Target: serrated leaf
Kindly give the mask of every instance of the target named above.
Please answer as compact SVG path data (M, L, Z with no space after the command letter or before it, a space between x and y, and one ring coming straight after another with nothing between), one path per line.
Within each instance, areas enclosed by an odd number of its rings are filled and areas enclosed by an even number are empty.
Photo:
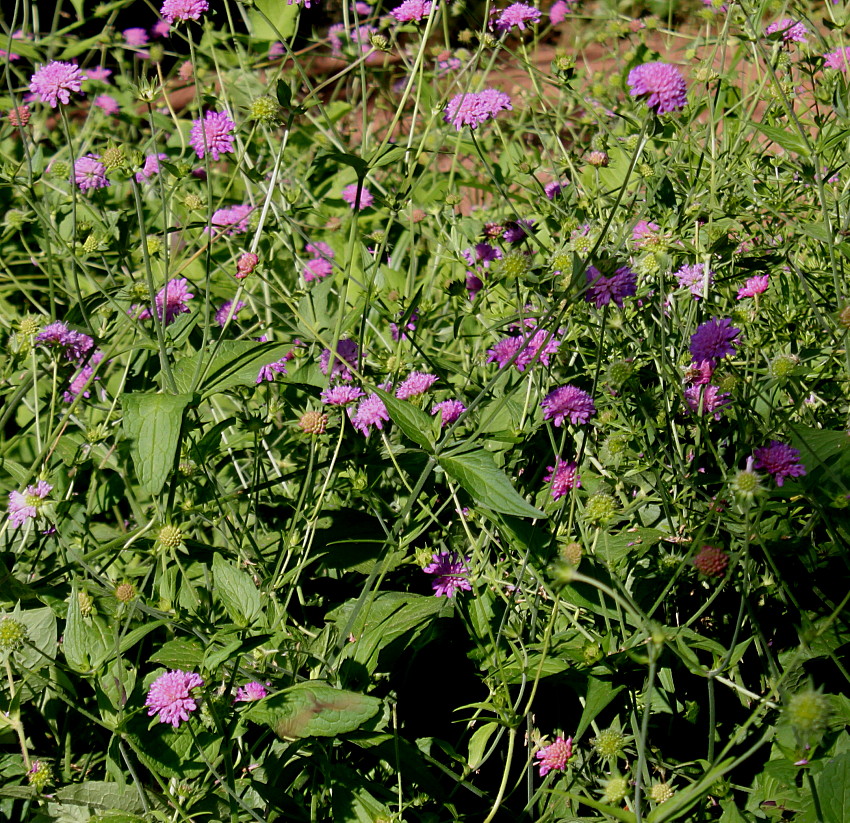
M496 465L492 455L483 449L456 455L438 457L438 462L448 475L458 482L478 503L500 513L522 517L547 518L546 514L525 501L514 488L506 474Z
M141 801L138 788L132 785L123 785L115 782L85 781L83 782L64 786L56 791L56 798L59 802L70 805L87 806L99 811L120 811L134 813L143 813L145 809Z
M821 823L846 823L850 818L850 753L846 752L829 760L824 768L820 773L817 783L821 809L823 817Z
M155 652L149 656L150 662L158 663L170 669L192 670L200 665L204 656L204 651L198 642L180 639L167 641Z
M781 128L762 124L755 124L757 129L772 141L787 151L800 155L806 156L810 156L811 151L807 143L799 133L785 130Z
M424 412L410 403L396 398L391 394L376 387L375 392L384 404L391 419L405 435L431 453L434 447L434 418L430 417Z
M132 442L131 453L140 485L150 494L155 495L160 492L174 463L184 411L192 397L188 394L170 395L166 394L130 393L123 397L123 429Z
M232 565L217 553L214 558L212 571L215 587L215 592L221 600L231 619L239 625L246 626L253 623L261 611L261 604L259 591L248 574Z

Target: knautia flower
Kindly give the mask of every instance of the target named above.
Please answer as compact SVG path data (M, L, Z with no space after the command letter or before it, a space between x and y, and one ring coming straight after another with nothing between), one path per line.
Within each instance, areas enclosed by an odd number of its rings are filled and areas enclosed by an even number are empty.
M33 341L52 348L58 347L62 348L67 359L79 363L94 346L94 340L86 334L69 329L63 322L58 321L45 326L36 336Z
M840 71L846 73L850 64L850 46L837 49L824 55L824 67Z
M585 300L600 308L612 302L619 307L623 306L624 298L636 295L636 274L626 266L617 269L613 275L606 277L594 266L589 266L586 272L587 290L585 294Z
M425 393L439 378L435 375L417 371L413 371L408 376L400 385L395 394L396 398L404 400Z
M792 696L788 700L784 710L785 716L798 738L805 742L823 732L827 727L831 709L829 698L815 689L809 688Z
M266 697L268 693L265 685L258 681L251 681L242 686L238 686L234 702L252 702Z
M352 183L342 189L341 197L353 209L362 210L371 207L374 201L374 197L368 188L364 184L360 190L359 202L357 199L358 189L357 183Z
M685 81L677 67L661 62L650 62L638 66L631 70L627 80L631 96L644 98L648 108L656 114L668 113L684 108L687 102L687 87Z
M765 35L770 35L782 31L781 38L784 44L796 43L806 43L808 34L808 30L804 24L791 18L784 18L767 26L765 30Z
M569 490L581 487L581 481L577 463L564 461L561 457L557 457L555 467L547 466L548 473L543 478L544 482L552 482L551 494L553 499L557 500L566 495Z
M372 426L380 430L383 430L383 422L388 422L390 418L383 401L375 394L371 394L361 401L353 415L349 408L349 415L353 426L364 435L368 435Z
M697 264L693 265L684 265L673 274L677 279L679 287L689 289L695 300L698 300L707 295L708 287L713 283L714 272L708 269L705 264Z
M106 176L106 169L99 154L90 153L81 157L75 161L74 168L75 181L80 190L105 188L111 185Z
M59 103L69 104L71 92L78 93L82 92L82 75L78 66L70 62L53 61L38 69L32 76L29 88L32 93L38 96L43 103L48 103L52 108L56 108Z
M706 545L693 557L693 564L698 571L702 574L709 577L720 577L724 576L729 562L729 556L723 549Z
M504 241L512 244L521 242L529 237L535 221L531 219L522 219L515 221L510 221L506 222L501 236Z
M82 79L92 80L109 84L110 82L109 78L113 71L101 66L97 67L88 68L82 76Z
M207 153L217 162L222 154L234 152L234 138L232 133L235 128L235 124L230 118L226 112L207 111L203 119L194 120L190 135L190 143L195 150L199 158L203 159Z
M94 367L102 361L104 354L100 351L95 351L89 359L87 364L78 370L72 378L67 388L63 393L63 400L68 403L72 402L76 397L80 395L85 398L90 398L90 386L92 381L101 379L94 374Z
M467 92L456 95L446 106L444 117L445 122L450 123L459 131L466 125L473 129L490 119L494 119L500 111L513 109L510 98L506 93L493 89L486 89L479 93Z
M668 782L660 782L652 785L649 792L650 799L657 804L662 804L670 799L674 796L675 792Z
M140 47L146 45L148 42L148 34L145 28L133 27L122 31L126 45L130 47Z
M151 27L150 32L153 37L160 38L168 37L170 33L170 25L167 21L159 20Z
M135 178L138 183L142 183L148 180L160 171L160 161L168 159L166 154L162 153L154 153L146 155L142 169L135 173Z
M436 596L452 598L457 590L471 591L471 585L468 579L469 569L466 564L470 558L461 558L457 553L444 550L432 555L432 562L422 570L427 574L436 575L431 585Z
M223 327L230 316L231 321L235 321L239 312L247 305L244 301L238 301L234 306L232 301L227 301L215 312L215 322L218 326Z
M493 346L488 352L487 362L496 361L502 369L516 356L513 364L518 371L522 372L534 362L541 362L545 367L549 365L551 355L557 353L561 342L556 334L550 334L546 329L538 329L533 334L529 332L502 339Z
M413 22L420 21L425 18L430 14L432 6L431 0L405 0L401 4L389 12L391 16L400 22Z
M751 276L738 291L737 298L739 300L750 297L754 297L767 291L769 283L769 274Z
M740 333L740 329L731 326L731 319L727 318L719 319L713 316L710 320L700 325L692 336L689 350L695 362L707 361L716 366L717 362L728 355L735 353L736 339Z
M252 273L259 262L259 256L255 253L244 251L237 262L235 278L239 280L246 278Z
M318 435L325 433L328 421L328 415L322 412L314 410L311 410L304 413L299 419L298 426L305 434Z
M27 486L24 493L14 491L9 494L9 504L8 509L9 521L11 528L17 528L28 520L36 519L44 503L45 499L52 489L52 485L41 479L37 484Z
M522 31L529 27L538 23L541 17L541 12L532 6L522 3L513 3L499 13L495 10L491 13L498 14L495 24L495 29L500 32L506 32L512 28L515 27Z
M591 396L582 390L572 385L566 385L555 389L547 395L541 403L544 420L552 420L556 427L561 426L567 418L572 424L585 424L595 413L595 405Z
M543 777L552 770L561 771L565 769L567 761L571 758L573 753L571 737L564 739L563 736L558 736L554 742L548 746L542 748L535 753L535 757L539 762L538 764L540 777Z
M608 728L601 731L598 736L591 741L594 749L599 756L610 760L614 760L621 756L629 739L619 729L613 728Z
M178 21L198 20L202 14L208 11L209 7L207 0L165 0L160 10L160 14L168 24L173 24Z
M359 399L364 396L363 390L356 387L340 384L328 388L322 391L320 396L323 403L327 405L332 405L345 406Z
M202 687L204 682L198 674L193 672L187 672L178 669L166 672L155 680L150 687L145 703L148 708L148 716L158 715L160 723L169 723L176 729L182 721L189 721L189 713L194 711L198 708L196 700L191 693L193 689Z
M771 440L770 445L754 449L753 455L755 468L764 470L772 475L777 485L781 487L787 477L795 478L806 474L806 467L799 461L800 451L779 441Z
M157 294L155 300L157 314L165 325L172 323L179 314L189 312L189 307L187 301L193 298L194 294L189 292L190 282L184 278L176 278L168 281L165 285ZM153 316L150 309L146 307L135 318L142 320L152 319Z
M10 125L16 128L22 128L28 125L31 115L31 111L29 105L23 104L9 110L7 115Z
M279 360L261 367L255 382L259 384L263 382L274 382L278 374L287 374L287 370L285 365L289 358L285 356Z
M337 354L331 372L331 379L338 379L348 382L354 378L350 369L356 369L359 352L357 344L351 339L340 339L337 344ZM323 349L320 356L320 367L323 374L327 376L331 353L329 349Z
M721 410L731 403L731 396L725 392L721 392L720 388L714 385L698 384L696 383L687 387L684 392L685 401L689 411L701 415L713 414L715 420L719 420L721 416Z
M313 256L306 263L303 271L303 275L305 282L309 282L315 279L322 279L332 274L334 253L331 247L327 244L320 241L306 244L305 251Z
M23 646L28 637L29 632L26 625L10 616L7 615L0 618L0 653L7 653L20 650Z
M660 226L653 222L641 220L632 228L632 240L638 247L642 247L644 241L656 235L660 230Z
M553 200L565 191L568 184L566 182L558 181L553 181L544 185L544 192L549 200Z
M549 13L550 21L553 26L558 25L564 21L567 15L573 12L572 6L578 0L556 0L550 8Z
M238 204L216 210L211 217L211 226L226 230L223 232L231 236L244 233L248 231L250 220L254 207L248 204ZM213 233L214 229L208 227L204 232Z
M454 399L448 399L434 405L431 410L432 415L441 414L441 426L444 427L452 424L466 411L466 407L461 401Z
M120 106L117 100L109 94L102 94L95 97L92 102L94 106L98 107L106 114L112 116L117 114L120 110Z

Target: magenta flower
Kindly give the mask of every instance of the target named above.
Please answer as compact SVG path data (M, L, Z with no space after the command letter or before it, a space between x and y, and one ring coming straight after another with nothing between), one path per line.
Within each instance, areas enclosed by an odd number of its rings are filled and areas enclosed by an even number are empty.
M262 382L274 382L278 374L287 374L286 363L290 358L287 356L284 357L274 362L260 368L255 382L258 384Z
M412 371L399 387L395 394L396 398L404 400L425 393L438 379L437 375L416 371Z
M558 388L548 394L540 404L543 409L544 420L552 420L556 427L561 426L567 418L572 424L585 424L595 413L595 405L591 396L582 390L569 384Z
M231 236L244 233L249 229L250 218L254 207L248 204L240 204L227 207L216 210L211 217L211 225L222 229L227 235ZM204 231L208 233L213 233L212 229L209 227Z
M148 180L160 171L160 160L167 160L167 155L162 152L157 154L150 154L146 155L142 170L135 173L135 178L138 184Z
M9 504L8 509L10 528L17 528L27 521L37 517L45 499L53 487L44 480L40 480L36 485L28 485L24 493L14 491L9 494Z
M160 13L166 22L173 25L175 21L198 20L202 14L209 10L209 5L207 0L165 0L160 10Z
M493 89L486 89L479 93L466 92L456 95L446 106L444 117L445 122L451 123L460 132L465 124L473 129L490 119L495 118L500 111L507 110L513 110L509 96L503 92Z
M550 21L553 26L558 25L566 20L566 16L572 13L572 5L578 0L556 0L550 8L549 13Z
M194 120L190 135L190 143L196 152L198 157L203 159L208 152L214 161L218 161L222 154L234 152L234 140L232 132L235 128L235 124L230 118L226 112L207 111L203 119Z
M197 702L191 694L192 689L203 687L204 682L198 674L193 672L186 672L178 669L164 673L153 682L149 690L145 703L148 708L148 716L159 715L159 723L169 723L175 728L179 727L180 721L189 721L189 713L197 710Z
M518 371L522 372L530 365L537 360L545 366L549 365L549 356L558 352L561 341L555 334L550 335L545 329L539 329L533 333L520 333L519 335L502 339L492 348L488 350L487 362L497 361L500 368L504 368L519 351L513 364Z
M110 83L109 78L112 74L112 70L102 67L94 67L86 70L81 79L86 79L106 83Z
M636 223L632 231L632 239L637 245L641 245L641 241L651 238L657 234L660 230L660 226L653 222L642 220Z
M638 66L631 70L627 80L632 97L646 97L647 107L656 114L662 114L684 108L687 102L687 89L685 81L677 67L661 62L650 62Z
M268 693L265 685L258 681L251 681L242 686L237 688L237 690L234 702L252 702L266 697Z
M170 25L167 21L159 20L151 27L150 33L153 37L160 38L168 37L170 33Z
M708 269L706 277L707 266L704 264L697 264L693 265L684 265L673 274L677 278L679 287L690 289L694 299L698 300L707 294L708 288L713 281L714 272Z
M461 559L457 553L443 550L442 552L433 554L431 563L422 570L426 573L436 575L431 584L436 597L444 597L452 598L457 590L471 591L471 585L467 578L469 570L466 564L470 558Z
M714 364L710 361L703 361L699 363L693 361L685 372L685 381L697 385L705 385L711 382L714 371Z
M195 296L188 291L190 283L184 278L170 279L157 294L155 300L157 314L165 325L172 323L179 314L189 312L187 301ZM151 319L153 315L149 308L144 308L136 317L140 320Z
M742 287L738 290L737 297L738 300L750 297L755 297L760 294L764 293L767 289L769 284L769 274L757 275L748 279Z
M576 462L566 462L557 456L555 467L547 466L548 473L543 477L545 483L551 481L552 485L551 495L554 500L558 500L562 497L571 489L577 488L581 487L581 480L578 471L578 466Z
M565 739L561 736L557 736L555 742L543 748L536 752L535 758L540 761L538 764L540 777L544 777L550 770L564 771L567 762L572 756L572 738L570 737Z
M695 362L709 361L714 365L725 356L735 353L736 344L735 340L740 333L740 329L731 326L731 319L727 318L719 319L713 316L711 319L700 325L691 337L690 352Z
M120 111L120 106L117 100L112 95L102 94L95 97L92 102L94 106L99 108L108 115L112 116L116 114Z
M100 351L95 351L91 356L86 364L75 373L69 384L67 389L63 392L63 400L68 403L72 402L78 395L86 398L90 398L90 388L92 380L98 380L101 378L94 376L94 367L102 361L104 354Z
M715 420L719 420L721 416L721 410L731 402L730 394L722 392L717 386L708 384L694 383L686 388L684 392L685 401L690 412L702 415L713 414Z
M567 186L567 182L553 181L544 185L544 192L549 200L553 200L565 190Z
M54 61L40 68L32 75L30 85L30 92L39 96L41 102L49 104L52 108L56 108L59 102L69 104L71 92L80 93L82 89L81 85L83 77L78 66L69 62Z
M234 307L232 301L227 301L215 312L215 323L222 328L230 315L231 321L235 321L239 312L247 305L244 301L238 301Z
M502 238L505 242L513 244L518 243L526 239L529 235L534 225L534 221L530 219L521 219L517 221L509 221L505 223Z
M357 400L364 396L364 392L359 388L346 385L336 385L322 391L320 396L324 404L329 405L333 405L344 406Z
M448 399L434 405L431 410L432 415L441 414L441 426L444 427L452 424L466 411L466 407L461 401L454 399Z
M64 323L57 321L46 326L35 338L35 342L51 347L61 347L67 359L78 363L82 361L90 350L94 347L94 340L86 334L69 329Z
M418 22L425 18L430 14L432 6L431 0L405 0L399 6L390 11L390 15L400 22Z
M305 282L309 282L315 279L322 279L332 274L334 253L329 245L320 241L306 244L305 249L307 253L313 256L305 262L305 267L302 272Z
M353 427L365 435L368 435L371 427L373 426L380 430L383 430L383 422L389 421L389 415L383 402L376 394L371 394L359 403L356 413L352 414L350 409L349 414Z
M400 339L408 339L407 334L399 328L398 324L391 321L390 326L391 336L394 341L398 341ZM416 331L416 322L418 319L418 314L415 310L411 314L407 322L404 327L406 331Z
M532 6L522 3L514 3L502 10L497 19L495 25L496 31L505 32L516 26L521 32L529 27L538 23L541 17L541 12Z
M606 277L595 266L589 266L586 272L586 277L588 288L585 294L585 301L594 303L597 308L601 308L613 301L618 307L622 307L624 298L636 295L636 274L626 266L617 269L613 275Z
M850 65L850 46L837 49L824 55L824 67L831 69L838 70L845 73Z
M259 258L257 254L250 252L243 252L237 263L237 270L234 276L237 280L242 280L252 273L259 262Z
M788 445L772 439L768 446L755 449L753 455L755 468L763 469L773 476L778 486L782 486L786 477L798 477L806 474L805 466L799 462L800 451Z
M106 170L105 165L101 162L100 155L94 154L88 154L81 157L75 162L74 167L75 182L82 191L90 189L97 189L110 186L110 182L106 177Z
M140 47L146 45L148 42L148 36L147 31L143 28L137 27L133 27L123 31L123 35L125 40L125 44L130 47Z
M694 557L692 562L695 568L702 574L708 577L724 577L729 561L729 555L721 548L705 545Z
M374 198L369 189L364 184L361 188L360 192L359 205L355 202L357 199L357 191L358 187L356 183L352 183L342 189L341 195L343 200L350 205L351 208L361 210L368 208L373 204Z
M784 44L797 43L805 43L809 34L808 30L804 24L791 18L784 18L767 26L765 30L765 35L782 32L781 38Z

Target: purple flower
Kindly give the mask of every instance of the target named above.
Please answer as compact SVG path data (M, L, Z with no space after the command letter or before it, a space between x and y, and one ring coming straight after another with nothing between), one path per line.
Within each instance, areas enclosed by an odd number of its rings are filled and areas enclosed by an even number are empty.
M178 314L190 312L187 301L195 296L189 292L189 282L184 278L170 279L157 294L155 300L157 314L165 325L171 324ZM149 308L144 308L136 317L140 320L151 319L153 315Z
M37 484L28 486L24 493L14 491L10 493L8 510L10 527L17 528L30 519L35 519L38 515L45 499L53 487L44 480L40 480Z
M371 394L359 403L356 413L352 414L350 409L349 414L353 427L365 435L368 435L371 426L375 426L377 429L382 430L384 421L389 421L389 415L383 402L376 394Z
M800 451L788 445L772 439L768 446L755 449L753 455L755 468L763 469L773 476L778 486L782 486L786 477L798 477L806 474L805 466L799 462Z
M721 416L721 410L731 402L730 394L722 392L717 386L699 383L694 383L686 388L684 392L685 401L690 411L702 415L713 414L715 420L719 420Z
M595 405L591 396L582 390L569 384L558 388L548 394L541 403L544 420L552 420L555 426L561 426L564 420L568 419L572 424L585 424L595 412Z
M552 181L544 186L544 192L549 200L553 200L566 189L567 183L558 181Z
M520 352L513 364L518 371L522 372L537 359L545 366L549 366L549 355L557 353L561 340L554 334L550 335L545 329L539 329L533 333L522 333L513 337L504 338L488 351L489 356L486 362L497 361L500 368L504 368L514 355Z
M316 278L321 279L330 275L333 271L333 266L332 261L334 257L334 252L328 244L320 241L306 244L305 249L307 253L313 256L307 260L303 271L303 275L305 282L309 282Z
M234 702L249 702L259 700L266 697L268 693L265 685L258 681L251 681L242 686L237 688L237 690Z
M714 365L709 361L703 361L699 363L693 361L685 372L685 381L697 385L705 385L711 382L714 370Z
M738 300L750 297L754 297L765 292L769 284L769 274L757 275L748 279L742 287L738 290L737 297Z
M432 6L431 0L405 0L399 6L390 11L390 15L400 22L406 22L419 21L425 18L430 14Z
M837 49L824 55L824 67L840 71L846 73L850 62L850 46Z
M391 335L394 341L398 341L400 339L408 339L406 334L398 328L398 324L391 322L390 325ZM416 321L418 318L418 313L414 311L411 314L405 327L405 331L416 331Z
M209 5L207 0L165 0L159 12L167 23L172 24L176 21L185 21L191 19L198 20L203 13L208 11Z
M102 361L104 354L100 351L95 351L89 359L87 364L83 366L77 371L71 380L67 388L63 393L63 400L68 403L72 402L78 395L87 398L91 397L89 388L92 381L100 378L94 376L94 367Z
M448 399L434 405L431 410L432 415L441 414L441 426L444 427L453 423L466 411L466 407L461 401L454 399Z
M495 25L496 29L501 32L506 32L515 26L521 31L532 25L536 25L539 21L542 13L537 9L529 5L522 3L514 3L501 11Z
M557 500L562 497L571 489L577 488L581 487L581 480L577 470L579 466L574 462L566 462L557 456L555 467L547 466L548 473L543 478L545 482L552 481L552 488L551 492L553 500Z
M112 74L112 70L102 67L94 67L86 70L86 71L82 78L85 79L109 83L109 78Z
M81 157L75 162L74 167L75 182L82 191L90 189L97 189L110 186L110 182L106 177L106 170L105 165L101 162L100 155L91 153Z
M149 179L160 171L160 160L167 160L167 155L163 153L157 154L148 154L145 159L142 169L135 174L135 179L139 184Z
M147 31L143 28L133 27L123 31L123 35L127 46L132 47L141 47L148 43L148 36Z
M502 237L505 242L513 244L525 240L529 235L535 221L528 219L522 219L518 221L510 221L505 224Z
M594 303L598 309L613 301L618 307L622 307L624 298L636 295L636 274L626 266L617 269L614 274L609 277L604 276L595 266L589 266L586 272L586 277L588 288L585 294L585 301Z
M636 244L640 245L643 240L653 237L660 230L660 226L652 222L642 220L636 223L632 231L632 239Z
M82 75L78 66L69 62L54 61L40 68L32 75L29 88L32 93L38 95L41 101L49 104L52 108L56 108L59 102L69 104L71 92L81 93Z
M255 382L259 384L262 382L274 382L278 374L287 374L287 370L285 366L286 362L291 358L286 356L274 362L260 368Z
M438 575L431 583L435 596L452 598L457 590L471 591L471 586L467 578L469 570L466 564L470 558L461 559L457 553L445 551L432 554L432 562L423 569L424 573Z
M359 205L356 204L358 187L355 182L343 188L341 196L344 201L349 204L352 209L362 210L370 207L374 203L374 198L369 189L364 184L361 188L360 192Z
M232 321L235 321L238 314L246 305L246 303L242 301L238 301L231 311L233 305L232 301L227 301L215 312L215 322L218 326L223 327L227 320L228 316L230 316Z
M230 236L243 233L247 231L249 227L250 217L253 211L253 207L248 204L241 204L219 209L214 212L211 218L211 225L222 229L226 229L225 233ZM212 234L212 229L208 227L205 231Z
M700 325L691 337L690 352L695 362L708 361L714 365L725 356L735 353L735 339L740 333L740 329L731 326L731 319L727 318L719 319L714 317Z
M713 281L714 272L707 270L706 264L697 264L693 265L685 265L673 273L677 280L680 288L689 288L694 298L698 300L707 294L708 288Z
M444 117L445 122L451 123L460 132L465 124L474 129L482 123L495 117L502 110L513 110L509 96L503 92L493 89L486 89L477 93L467 92L456 95L446 106Z
M117 100L110 95L102 94L93 99L92 103L99 108L106 114L111 116L117 114L120 110L120 106Z
M438 380L437 376L432 374L416 371L412 371L399 387L395 394L396 398L401 399L406 399L423 394Z
M207 111L204 118L193 121L190 143L195 150L199 158L203 159L208 152L215 162L224 154L234 152L234 139L232 133L236 124L231 120L226 112Z
M335 358L331 374L332 379L337 378L347 382L353 380L353 375L349 369L357 369L358 347L356 343L349 339L340 339L337 344L337 358ZM329 349L323 349L320 358L320 367L323 374L327 376L331 353Z
M645 97L648 108L657 114L668 113L685 107L687 100L686 94L687 90L685 81L680 72L675 66L661 62L649 62L636 67L629 72L628 81L631 97Z
M193 672L186 672L178 669L164 673L153 682L149 690L145 703L148 708L148 716L159 715L159 723L169 723L175 728L179 727L180 721L189 721L189 713L197 709L196 701L191 695L191 689L202 687L204 682L198 674Z
M556 0L550 8L549 13L550 21L553 26L558 25L564 21L567 15L572 13L572 4L577 2L577 0Z
M808 30L802 22L798 22L791 18L784 18L767 26L765 30L765 35L782 32L781 38L784 43L805 43L809 34Z
M151 35L154 37L168 37L170 33L170 25L167 21L159 20L151 28Z
M35 338L35 342L51 346L58 346L64 349L64 353L67 359L79 363L94 346L94 340L86 334L69 329L64 323L57 321L46 326Z
M333 405L344 406L357 400L364 396L364 392L359 388L346 385L336 385L322 391L321 396L322 402L327 405Z
M555 742L543 748L536 752L535 758L540 761L538 764L540 777L544 777L550 770L564 771L567 762L572 756L572 737L565 739L561 736L556 738Z

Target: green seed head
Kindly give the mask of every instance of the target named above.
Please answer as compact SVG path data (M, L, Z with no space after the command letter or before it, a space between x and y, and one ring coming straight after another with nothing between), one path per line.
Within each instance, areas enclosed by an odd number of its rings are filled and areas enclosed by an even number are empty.
M179 548L183 543L183 533L179 528L172 525L165 525L159 530L158 539L161 544L169 548Z
M90 617L94 609L94 600L88 592L82 590L77 593L77 598L80 612L83 617Z
M561 545L560 550L561 559L568 565L573 568L578 567L582 558L583 552L581 545L576 540L568 543Z
M617 758L622 753L627 741L626 736L620 731L612 727L601 732L593 741L593 745L594 749L599 756L604 758L611 759Z
M603 801L612 805L622 802L629 792L629 786L628 781L625 777L619 776L611 778L603 783L604 792L602 797Z
M17 332L21 335L29 337L33 336L39 332L40 325L36 317L32 315L27 315L19 321L17 328Z
M39 793L43 792L52 779L52 770L48 764L39 760L35 760L27 774L28 782Z
M199 210L204 207L204 200L198 195L190 192L184 199L183 203L186 208L191 211Z
M661 804L672 798L675 793L671 786L665 782L663 783L657 783L652 786L650 790L650 797L656 804Z
M102 155L101 160L107 171L110 171L126 167L126 157L124 145L113 145L105 149Z
M0 622L0 650L5 652L14 651L21 648L27 638L28 634L26 626L18 621L10 617L4 617Z
M769 372L770 376L777 380L782 381L786 380L793 375L794 370L799 363L799 358L791 354L787 354L783 353L776 356L769 364Z
M136 591L134 585L128 582L124 582L117 586L114 593L115 598L120 602L126 604L132 602L136 597Z
M517 250L511 250L503 258L496 263L495 268L498 276L507 280L514 280L519 279L529 272L531 265L529 258L524 252Z
M98 250L100 243L96 233L90 233L83 243L82 248L86 254L93 254Z
M278 122L280 113L280 107L277 101L268 95L255 98L250 105L248 118L269 125L273 125Z
M625 383L631 377L633 370L633 364L623 360L618 360L609 364L606 371L606 382L613 387L618 387Z
M585 504L584 519L595 525L601 525L612 519L615 515L618 509L617 502L613 496L605 492L597 492L590 497Z
M830 712L830 705L827 697L813 689L808 689L791 697L788 702L785 710L787 719L798 736L803 739L807 739L823 731L826 727Z

